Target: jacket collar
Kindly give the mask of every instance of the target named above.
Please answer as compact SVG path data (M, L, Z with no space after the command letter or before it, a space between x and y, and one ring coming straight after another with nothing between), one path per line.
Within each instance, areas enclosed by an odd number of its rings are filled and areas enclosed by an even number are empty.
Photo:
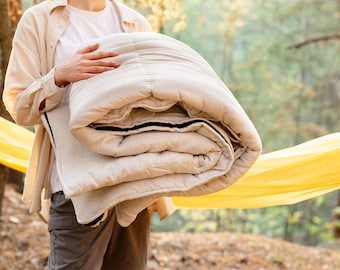
M53 10L58 7L65 7L67 4L67 0L53 0L55 1L51 1L51 5L50 12L51 14Z

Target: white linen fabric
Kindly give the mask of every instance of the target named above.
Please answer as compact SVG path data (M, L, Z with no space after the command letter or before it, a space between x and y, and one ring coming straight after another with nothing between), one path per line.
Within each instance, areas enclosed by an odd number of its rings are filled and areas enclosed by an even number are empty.
M178 40L158 33L120 33L95 40L100 43L100 50L113 50L120 54L113 59L121 64L119 68L76 83L71 86L69 110L65 107L60 107L48 113L43 117L44 123L51 137L56 155L57 168L65 195L72 199L79 223L85 223L100 215L107 209L115 206L119 223L123 226L129 225L140 211L160 198L166 196L195 196L215 192L228 187L240 178L253 164L261 153L261 141L253 124L231 92L202 57L191 48Z

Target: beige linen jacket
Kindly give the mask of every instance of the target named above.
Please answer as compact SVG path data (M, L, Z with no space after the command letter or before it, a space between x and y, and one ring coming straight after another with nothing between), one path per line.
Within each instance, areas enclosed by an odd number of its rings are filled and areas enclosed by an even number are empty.
M54 109L60 104L68 87L60 88L55 85L54 78L54 59L57 42L67 27L69 19L69 11L65 8L68 0L47 0L27 10L19 23L14 37L12 50L6 75L3 96L4 104L16 123L25 126L35 126L36 135L26 176L23 196L23 200L29 204L31 212L41 214L43 218L48 217L48 206L44 202L49 202L45 198L45 191L46 181L48 177L50 161L49 159L52 148L49 138L41 122L41 114ZM151 26L143 16L119 2L111 0L119 14L123 32L152 31ZM168 204L164 203L163 208L163 217L167 212L167 208L173 208L172 203ZM44 100L46 105L43 110L38 109Z

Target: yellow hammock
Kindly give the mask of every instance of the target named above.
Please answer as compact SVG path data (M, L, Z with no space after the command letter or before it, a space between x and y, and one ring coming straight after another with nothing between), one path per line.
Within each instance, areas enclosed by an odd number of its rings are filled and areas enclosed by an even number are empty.
M1 117L0 118L0 163L8 167L24 173L26 171L31 150L33 143L34 137L34 133L27 129L17 125Z
M334 133L301 144L296 146L266 154L261 155L254 165L242 178L229 188L222 191L204 196L192 197L174 197L173 200L178 209L191 209L195 208L199 209L228 208L256 208L280 205L294 204L336 190L340 188L340 133ZM34 133L0 117L0 163L11 168L22 172L26 171L29 157L34 137Z

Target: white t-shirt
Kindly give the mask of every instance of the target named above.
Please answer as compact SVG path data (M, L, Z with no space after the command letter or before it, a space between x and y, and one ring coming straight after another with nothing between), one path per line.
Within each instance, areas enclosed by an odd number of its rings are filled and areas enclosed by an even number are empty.
M70 23L58 42L56 49L55 60L55 66L63 63L66 61L80 49L84 47L84 43L96 38L115 33L123 33L120 22L119 15L113 4L107 0L105 8L99 11L89 11L75 8L71 6L67 6L70 12ZM55 157L53 152L51 157L52 163L50 168L49 181L49 189L48 194L52 194L63 189L57 174ZM68 105L68 92L64 98L63 105Z
M115 33L119 33L123 32L120 23L119 16L111 2L107 1L104 10L94 12L75 8L71 6L67 6L70 12L70 23L58 42L56 50L55 61L55 66L62 63L69 58L78 50L84 47L83 44L93 39Z

